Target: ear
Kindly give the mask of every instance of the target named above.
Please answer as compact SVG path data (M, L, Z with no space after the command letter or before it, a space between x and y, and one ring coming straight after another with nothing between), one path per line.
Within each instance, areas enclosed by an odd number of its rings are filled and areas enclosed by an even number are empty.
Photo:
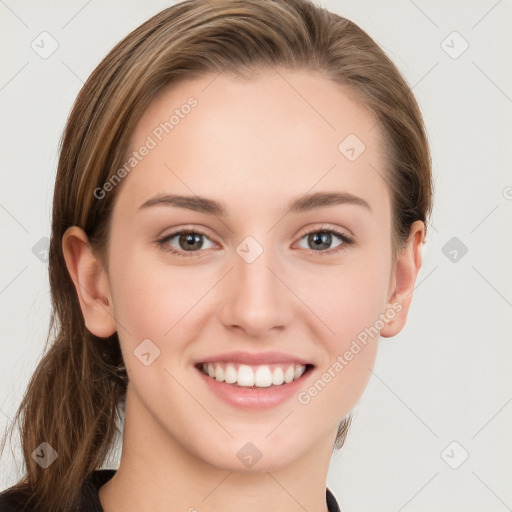
M75 287L87 329L96 336L106 338L116 332L116 325L108 277L100 261L92 254L86 233L80 228L75 225L67 229L62 239L62 246L65 262Z
M423 222L418 220L413 223L411 227L409 237L406 245L400 252L391 275L388 297L387 311L396 311L395 317L386 320L385 325L379 334L383 337L392 337L399 333L405 325L409 309L412 299L417 276L421 267L422 261L422 244L424 243L425 231L425 226Z

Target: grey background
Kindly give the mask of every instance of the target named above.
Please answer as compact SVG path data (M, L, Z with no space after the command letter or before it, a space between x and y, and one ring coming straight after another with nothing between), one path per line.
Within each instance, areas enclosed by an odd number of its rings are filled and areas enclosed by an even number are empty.
M512 55L510 38L512 5L510 0L463 1L361 0L316 2L358 23L384 48L411 84L423 111L431 143L435 181L435 207L408 324L396 338L382 339L373 375L354 412L354 421L345 446L332 460L327 481L344 511L503 511L512 507L512 442L511 327L512 293L511 266L512 182L511 167ZM1 240L0 307L1 314L0 423L3 432L15 411L42 352L50 314L49 291L44 248L50 229L51 200L57 162L57 147L67 116L82 83L114 44L145 20L172 3L165 1L42 1L0 0L2 66L0 73L1 184L0 201ZM18 444L5 450L0 466L0 490L16 482L21 475L22 463ZM59 43L56 51L44 60L30 45L45 30ZM105 466L116 467L118 453Z

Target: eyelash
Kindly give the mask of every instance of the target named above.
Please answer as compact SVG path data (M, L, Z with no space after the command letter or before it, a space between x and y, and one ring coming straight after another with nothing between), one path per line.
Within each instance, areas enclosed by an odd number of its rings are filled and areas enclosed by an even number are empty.
M201 250L195 251L183 251L172 248L168 245L169 240L170 240L181 234L199 234L209 239L210 237L205 233L200 230L194 229L187 229L185 228L167 235L164 237L156 240L158 247L167 252L178 256L189 257L195 256L197 252L202 252ZM332 249L320 251L310 251L314 253L318 253L321 256L325 256L345 250L346 246L354 245L355 240L350 236L345 233L332 228L327 229L322 226L321 228L306 233L301 236L299 240L301 240L305 237L312 234L334 234L343 241L342 243L336 247Z

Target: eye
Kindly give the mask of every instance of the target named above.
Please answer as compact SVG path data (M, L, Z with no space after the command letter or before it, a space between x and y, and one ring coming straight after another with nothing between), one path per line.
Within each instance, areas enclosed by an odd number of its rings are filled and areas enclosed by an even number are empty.
M204 248L208 249L212 247L203 247L203 238L210 240L207 235L199 231L187 229L183 229L172 233L158 240L157 241L158 246L164 250L180 256L192 256L201 249ZM176 243L178 244L178 248L173 247L170 242L177 237Z
M341 251L345 249L345 246L353 244L354 242L353 238L349 235L341 231L334 229L324 229L323 227L318 230L312 231L301 237L301 240L306 239L306 244L310 245L310 247L314 247L313 252L317 252L321 255L327 255ZM333 243L333 236L341 241L333 249L327 250L321 250L326 249Z
M208 249L212 248L212 243L209 237L201 231L188 229L181 229L155 241L163 250L175 255L189 257L200 251L200 249ZM306 243L313 247L313 252L319 253L319 255L327 255L344 250L346 246L354 243L354 239L349 235L341 231L334 229L326 229L322 226L320 229L307 233L300 238L301 241L306 238ZM341 241L332 249L326 250L333 242L333 236ZM203 240L205 238L209 241L205 248ZM176 242L172 242L175 238Z

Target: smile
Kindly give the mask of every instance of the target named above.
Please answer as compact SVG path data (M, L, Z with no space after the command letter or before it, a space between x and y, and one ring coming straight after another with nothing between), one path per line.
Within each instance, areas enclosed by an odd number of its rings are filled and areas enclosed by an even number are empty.
M261 365L250 365L234 363L210 362L212 363L199 363L196 367L206 375L218 381L238 387L265 388L287 384L297 380L313 366L290 363L281 363Z

